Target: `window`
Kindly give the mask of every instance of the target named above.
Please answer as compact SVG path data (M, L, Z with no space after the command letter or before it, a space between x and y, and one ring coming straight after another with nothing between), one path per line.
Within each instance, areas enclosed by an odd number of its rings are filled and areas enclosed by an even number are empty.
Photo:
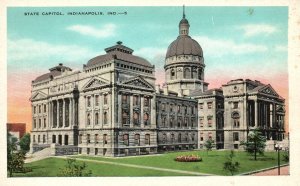
M171 71L171 79L174 79L175 77L175 70L173 68Z
M212 109L212 102L208 102L207 105L208 109Z
M204 125L204 117L200 117L200 127L203 127Z
M47 124L46 122L46 118L44 118L44 123L43 121L44 127L45 129Z
M95 98L95 106L99 106L99 95L96 95Z
M233 132L233 137L234 141L239 141L239 133L237 132Z
M33 135L33 142L35 143L36 142L35 135Z
M128 124L128 111L124 110L122 112L122 124L124 125Z
M106 94L104 94L104 99L103 97L104 101L104 105L107 105L108 103L108 95Z
M99 112L95 113L95 123L96 125L99 124L99 113L97 113Z
M181 133L179 133L178 136L178 142L181 143Z
M239 147L239 145L238 144L234 144L234 149L238 149Z
M212 116L208 116L207 118L208 122L208 127L212 127Z
M166 125L166 116L162 116L162 126L165 127Z
M136 95L134 95L133 98L133 106L135 106L139 105L139 97Z
M98 139L98 134L95 134L95 139L94 140L95 144L98 144L99 138Z
M199 105L199 109L203 109L203 105L205 104L201 103Z
M91 123L91 116L89 112L87 115L87 125L90 125Z
M187 106L184 106L184 112L186 115L188 110Z
M87 97L87 107L91 107L91 97L89 97L91 96Z
M36 128L36 123L37 125L36 119L32 120L34 121L34 128Z
M171 143L174 143L175 141L175 135L173 134L171 134Z
M104 145L107 144L107 134L103 134L103 143Z
M192 134L191 139L193 141L195 141L195 134Z
M161 106L161 108L164 112L165 108L165 103L162 103Z
M52 143L56 143L56 135L52 135Z
M239 113L235 112L232 114L233 122L233 127L235 128L239 128L240 124L239 119L240 118Z
M134 112L133 119L134 126L135 125L139 125L140 122L138 121L140 120L139 117L139 113L138 112Z
M203 133L200 133L200 141L203 141L203 135L204 137Z
M123 94L122 97L122 104L128 104L129 96L130 95Z
M82 134L79 135L79 141L78 139L79 142L77 143L81 144L82 142Z
M169 105L170 111L171 112L173 112L173 105L171 104Z
M200 67L198 70L198 79L201 79L202 71Z
M87 143L90 143L90 134L87 134Z
M179 113L181 108L179 104L177 107L177 112Z
M146 134L145 137L145 145L150 145L150 134Z
M210 131L208 134L208 138L211 139L212 139L212 133Z
M39 105L39 113L41 113L41 105Z
M195 107L192 106L191 109L192 114L195 114Z
M38 135L38 143L40 143L40 135Z
M184 126L187 127L188 127L188 118L186 116L184 119Z
M191 127L194 127L195 126L194 122L194 118L191 118Z
M39 119L38 127L41 128L41 119Z
M138 145L139 147L140 143L140 135L139 134L135 134L134 141L135 139L135 145Z
M87 154L90 154L90 148L87 148Z
M175 127L173 125L174 119L172 118L170 118L170 128L171 128Z
M47 142L46 141L46 137L47 136L43 135L43 143Z
M238 108L238 102L233 102L233 108L236 109Z
M167 141L167 135L165 134L163 134L162 139L162 143L166 143Z
M107 112L105 111L103 114L103 123L106 124L107 124L108 120L107 122L108 119L107 116Z
M148 113L144 113L144 125L148 125L149 123L149 114Z
M95 155L98 155L98 148L95 148Z
M181 118L182 117L178 117L178 120L177 127L181 127L181 121L182 123Z
M144 106L147 107L151 104L149 104L150 99L148 97L144 97Z
M123 144L127 146L129 145L129 135L128 134L124 134L123 137Z
M184 78L186 79L190 79L191 75L190 70L189 68L185 68L184 73Z
M188 138L189 140L188 134L187 132L185 135L185 141L188 142L189 141Z
M44 113L46 113L47 109L46 110L46 105L44 105Z
M33 107L34 113L35 115L36 113L36 106Z

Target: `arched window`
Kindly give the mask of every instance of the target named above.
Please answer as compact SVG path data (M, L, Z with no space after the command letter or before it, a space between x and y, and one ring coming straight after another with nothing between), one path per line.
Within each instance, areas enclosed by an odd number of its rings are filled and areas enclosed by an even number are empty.
M123 137L123 144L127 146L129 145L129 135L128 134L124 134Z
M126 124L124 125L128 124L128 112L125 110L123 110L122 115L122 123L123 125Z
M162 139L162 143L166 143L167 141L167 135L165 134L163 134Z
M96 125L99 124L99 113L95 113L95 123Z
M107 124L107 120L108 120L107 116L107 112L105 111L103 114L103 123L106 124Z
M181 121L182 123L181 118L182 117L178 117L178 123L177 127L180 128L181 126Z
M190 79L191 77L191 72L189 68L185 68L184 71L184 78L186 79Z
M178 136L178 142L181 143L181 133L179 133Z
M107 144L107 134L103 134L103 145Z
M170 76L171 74L171 79L175 79L175 70L173 69L172 68L171 72Z
M146 134L145 137L145 145L150 145L150 134Z

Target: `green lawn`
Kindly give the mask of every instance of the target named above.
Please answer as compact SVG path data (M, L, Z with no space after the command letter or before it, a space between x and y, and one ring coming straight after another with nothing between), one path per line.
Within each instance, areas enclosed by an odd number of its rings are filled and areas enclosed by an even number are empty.
M140 165L177 170L182 170L203 173L222 175L229 175L229 173L223 170L223 165L230 151L210 151L207 156L207 151L190 151L188 152L184 152L166 153L161 155L129 157L123 158L110 158L91 156L82 156L84 155L72 156L75 158L87 159L114 162L118 162L126 164ZM86 162L88 170L92 170L93 176L189 176L191 175L171 172L128 167L116 165L111 165L100 163ZM266 152L264 157L259 156L257 161L254 161L252 156L248 155L246 152L236 151L234 160L240 162L240 170L235 174L239 174L260 169L271 167L277 165L277 152ZM66 164L65 160L57 158L48 158L48 159L26 164L26 167L30 167L34 170L25 174L15 173L14 176L57 176L60 167L61 169ZM189 155L192 154L199 155L204 160L201 162L178 162L174 161L174 158L179 155Z
M92 170L92 176L190 176L186 174L175 173L162 171L160 171L143 169L137 168L133 168L121 166L104 164L88 162L86 162L87 168L87 170ZM18 177L53 177L58 176L59 170L59 169L64 167L66 163L67 162L63 159L55 158L48 158L46 159L26 164L25 167L27 167L32 168L32 172L22 173L14 173L13 176ZM79 161L77 162L81 163L83 162Z

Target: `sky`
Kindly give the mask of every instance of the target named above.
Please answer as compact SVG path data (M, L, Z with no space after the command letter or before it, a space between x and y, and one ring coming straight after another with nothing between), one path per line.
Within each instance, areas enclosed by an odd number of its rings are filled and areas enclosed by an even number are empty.
M178 24L182 17L182 7L175 6L171 7L67 7L41 8L33 7L29 8L17 7L8 8L7 15L7 39L8 109L8 122L27 122L27 132L31 127L31 109L29 99L31 95L31 81L38 76L48 72L50 68L60 63L70 67L74 70L82 70L83 65L90 59L98 55L105 54L104 49L114 45L118 41L135 50L133 54L143 57L156 66L156 72L157 84L162 84L164 80L164 72L163 68L166 51L170 43L178 37ZM205 67L205 81L209 83L209 88L218 88L232 79L245 78L259 80L266 84L270 84L286 101L286 109L288 109L288 76L287 55L288 33L288 7L213 7L187 6L185 10L187 18L190 24L190 36L200 43L203 50ZM102 15L68 15L68 12L102 12ZM60 12L65 15L41 15L49 12ZM40 15L26 15L24 14L38 12ZM116 11L116 15L108 14Z

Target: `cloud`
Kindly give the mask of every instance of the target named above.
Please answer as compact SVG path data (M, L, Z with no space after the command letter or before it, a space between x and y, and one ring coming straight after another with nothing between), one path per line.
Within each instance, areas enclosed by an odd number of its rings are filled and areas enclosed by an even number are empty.
M247 24L245 25L237 26L236 29L244 31L244 35L247 37L250 37L258 35L269 35L279 31L278 30L277 27L273 26L275 25L265 24Z
M204 55L209 56L213 56L218 57L226 55L238 55L256 53L261 52L265 52L269 49L266 46L249 43L236 43L235 41L227 39L215 39L204 36L195 36L194 39L198 41L204 51Z
M276 45L275 47L275 51L280 52L286 52L287 50L287 46L285 45Z
M156 66L156 68L163 68L164 64L165 57L167 49L168 48L162 48L148 47L144 47L135 51L134 54L144 58L148 60L148 61Z
M86 62L89 58L91 58L98 53L91 50L91 49L80 46L75 45L53 44L42 41L38 41L31 39L20 39L16 40L8 40L8 67L15 67L21 69L29 69L33 67L42 67L44 68L46 64L50 67L53 63L55 65L61 62L63 63L68 62L76 63L81 65Z
M74 25L67 27L67 30L73 31L78 33L82 35L90 36L98 38L106 38L111 37L116 35L116 29L118 27L114 24L106 24L99 28L97 28L92 26L84 25Z

